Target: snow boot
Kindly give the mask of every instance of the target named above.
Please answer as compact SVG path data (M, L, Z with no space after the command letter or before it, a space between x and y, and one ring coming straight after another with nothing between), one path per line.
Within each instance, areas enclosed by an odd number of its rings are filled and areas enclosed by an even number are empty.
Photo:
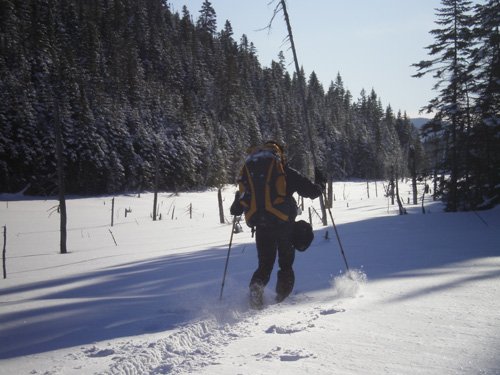
M263 300L263 296L264 288L262 285L258 284L254 284L250 285L250 306L251 308L259 310L263 308L264 301Z
M276 297L275 299L277 303L281 302L289 296L293 290L294 284L295 279L293 270L285 270L287 271L280 270L278 273L278 279L276 287Z

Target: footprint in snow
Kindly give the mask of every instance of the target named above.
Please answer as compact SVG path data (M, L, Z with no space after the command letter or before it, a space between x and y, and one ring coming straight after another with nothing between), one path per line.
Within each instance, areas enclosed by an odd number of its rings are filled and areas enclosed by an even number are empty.
M88 357L93 358L101 357L105 357L116 354L114 353L116 352L112 349L107 349L99 350L95 347L85 351L85 353Z
M281 347L276 347L272 349L272 350L265 354L257 354L256 356L260 360L269 360L278 359L284 362L290 362L297 361L302 359L311 358L316 358L316 355L306 352L302 350L285 350L283 351Z
M328 309L322 310L320 311L320 315L330 315L335 314L341 312L345 312L345 309L339 309L331 308L333 309Z
M274 325L272 325L264 332L268 333L285 334L290 334L298 332L305 330L305 328L282 327L281 327Z
M294 352L290 352L284 354L279 357L280 359L280 361L292 362L293 361L299 361L297 360L313 357L315 357L311 354L303 354L299 352L295 353Z
M302 359L311 358L317 358L317 356L313 354L306 351L300 350L287 350L281 355L280 356L280 361L297 361Z

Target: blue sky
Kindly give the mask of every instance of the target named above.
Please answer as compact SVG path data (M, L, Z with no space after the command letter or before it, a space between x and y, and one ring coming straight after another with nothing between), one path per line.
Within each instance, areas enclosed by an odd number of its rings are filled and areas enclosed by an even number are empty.
M340 72L345 88L350 90L355 101L363 88L369 94L373 87L381 100L384 108L390 104L394 112L405 110L410 117L430 116L425 114L418 115L418 110L436 95L432 90L434 82L430 76L418 79L410 76L417 71L410 65L428 57L425 47L434 42L429 31L435 27L435 10L441 3L437 0L286 0L292 26L299 61L308 76L314 70L326 90ZM272 60L277 60L279 51L284 52L289 71L294 71L293 57L288 44L283 43L286 33L286 26L281 14L275 18L271 31L259 30L267 26L272 16L277 0L270 4L270 0L210 0L216 12L218 30L222 29L227 18L231 23L234 33L233 38L238 41L243 33L257 48L260 63L264 66L269 66ZM173 10L181 13L183 4L187 6L194 20L198 18L203 0L167 0Z

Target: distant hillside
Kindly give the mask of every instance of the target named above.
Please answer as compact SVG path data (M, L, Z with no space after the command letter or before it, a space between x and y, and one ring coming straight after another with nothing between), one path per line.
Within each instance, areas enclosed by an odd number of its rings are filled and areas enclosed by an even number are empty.
M427 123L427 122L431 120L428 118L420 117L418 118L414 118L410 119L412 124L416 127L419 128L420 128Z

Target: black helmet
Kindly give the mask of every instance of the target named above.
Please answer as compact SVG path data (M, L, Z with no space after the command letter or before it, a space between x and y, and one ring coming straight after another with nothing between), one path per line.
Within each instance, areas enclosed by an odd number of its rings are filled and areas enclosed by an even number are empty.
M314 238L314 234L311 226L307 221L301 220L293 223L293 231L292 238L293 246L299 251L303 252L309 247L312 242Z

